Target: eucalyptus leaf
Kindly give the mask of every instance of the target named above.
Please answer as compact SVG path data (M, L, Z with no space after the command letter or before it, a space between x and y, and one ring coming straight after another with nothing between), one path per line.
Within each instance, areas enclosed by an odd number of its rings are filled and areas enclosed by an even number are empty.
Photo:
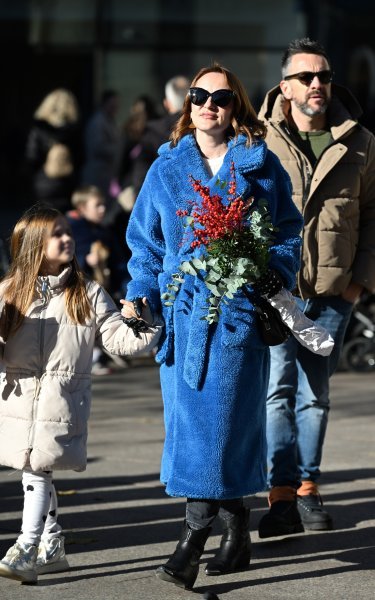
M189 262L198 270L206 270L206 261L198 258L194 258Z
M185 261L180 265L180 269L185 273L195 276L196 275L198 271L197 270L190 261Z

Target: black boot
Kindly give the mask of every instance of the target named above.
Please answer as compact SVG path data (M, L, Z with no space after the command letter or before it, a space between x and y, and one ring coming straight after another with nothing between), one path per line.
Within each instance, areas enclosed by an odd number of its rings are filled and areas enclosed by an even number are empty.
M251 543L249 531L249 508L242 507L241 511L228 520L221 519L224 528L224 532L218 552L208 563L205 570L207 575L214 576L232 572L239 569L248 567L251 556Z
M183 529L175 551L165 565L159 567L156 572L157 577L165 581L171 582L178 586L187 589L192 588L198 575L199 567L199 560L203 552L205 543L212 527L208 527L198 530L192 530L185 520Z

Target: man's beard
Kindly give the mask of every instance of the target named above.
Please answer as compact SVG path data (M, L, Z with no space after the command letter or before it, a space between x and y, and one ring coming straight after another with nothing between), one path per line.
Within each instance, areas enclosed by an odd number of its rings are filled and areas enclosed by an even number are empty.
M296 106L301 112L307 116L314 116L318 115L323 114L327 111L328 105L328 99L327 97L322 95L321 97L324 99L324 103L319 107L313 108L308 104L309 96L307 98L305 102L299 102L295 100L294 101L294 102Z

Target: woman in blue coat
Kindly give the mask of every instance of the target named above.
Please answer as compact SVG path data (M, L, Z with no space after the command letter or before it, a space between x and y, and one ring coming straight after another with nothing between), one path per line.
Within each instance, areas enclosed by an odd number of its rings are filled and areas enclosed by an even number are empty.
M162 146L157 159L151 167L135 204L127 230L127 242L133 254L128 266L132 278L128 287L128 300L147 297L154 312L162 311L165 319L165 336L158 353L164 406L165 440L160 477L168 495L187 498L186 518L176 550L167 563L157 570L158 577L183 587L192 588L198 573L198 563L214 518L220 512L224 533L219 551L206 567L206 575L217 575L247 566L250 560L249 512L243 503L243 496L264 490L266 483L265 401L269 374L269 350L261 340L257 329L255 308L241 291L223 307L218 323L210 324L204 318L209 292L202 279L187 274L172 306L165 306L161 298L181 262L189 259L194 251L184 241L183 219L175 214L177 210L191 210L191 201L195 199L190 176L209 188L212 194L218 193L217 178L226 183L232 179L230 169L234 165L238 195L245 200L254 197L254 206L261 199L266 199L273 224L277 229L274 245L270 249L269 270L265 285L276 293L282 285L292 290L299 263L301 217L291 199L290 181L275 155L264 144L265 128L258 119L242 84L234 74L218 64L200 70L193 81L180 118L171 136L171 142ZM259 283L258 294L263 291Z

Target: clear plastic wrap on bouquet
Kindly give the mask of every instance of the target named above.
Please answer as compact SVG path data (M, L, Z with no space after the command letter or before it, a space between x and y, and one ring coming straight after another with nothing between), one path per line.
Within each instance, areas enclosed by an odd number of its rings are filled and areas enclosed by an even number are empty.
M271 305L278 310L283 321L288 327L293 335L303 346L312 351L323 356L328 356L332 351L334 344L334 340L326 329L316 324L303 313L298 306L292 294L283 287L280 292L268 300Z

